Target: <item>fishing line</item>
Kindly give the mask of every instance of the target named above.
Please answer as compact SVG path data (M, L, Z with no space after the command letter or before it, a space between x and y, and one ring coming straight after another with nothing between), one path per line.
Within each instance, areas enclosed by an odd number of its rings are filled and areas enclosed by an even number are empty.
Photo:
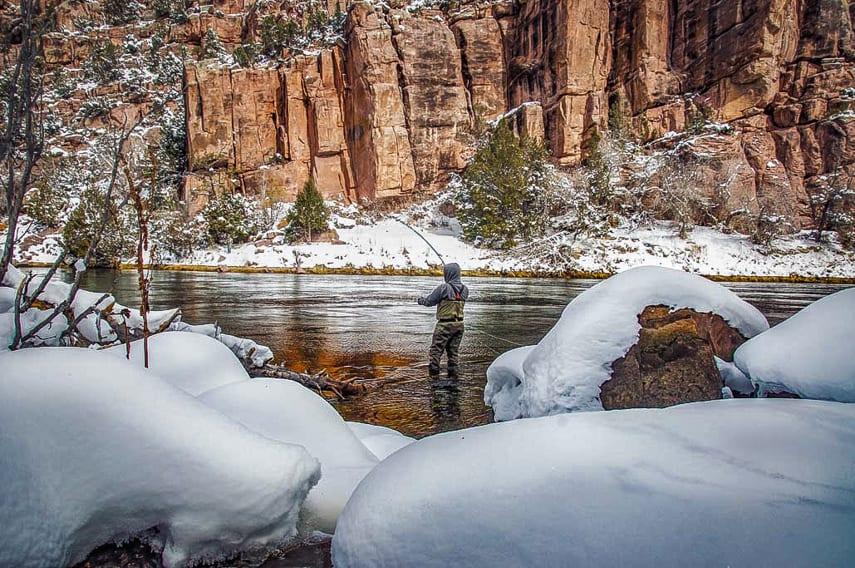
M439 252L433 246L421 233L398 217L392 217L397 221L412 231L422 239L438 257L443 265L445 265L445 261Z
M517 343L513 341L499 337L493 335L486 332L471 324L465 324L467 329L472 328L477 332L494 339L518 347L526 347L526 345Z

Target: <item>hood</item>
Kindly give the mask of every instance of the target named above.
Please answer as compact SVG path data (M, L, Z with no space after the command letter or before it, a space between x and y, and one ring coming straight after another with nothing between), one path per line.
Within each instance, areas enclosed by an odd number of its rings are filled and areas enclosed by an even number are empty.
M444 265L444 269L443 274L445 282L454 285L461 285L462 283L460 277L461 273L460 266L456 263L449 263Z

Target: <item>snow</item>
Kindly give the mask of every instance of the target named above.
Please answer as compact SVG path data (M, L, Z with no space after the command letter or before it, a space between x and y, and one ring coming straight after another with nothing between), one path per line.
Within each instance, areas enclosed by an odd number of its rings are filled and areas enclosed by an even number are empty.
M715 356L715 362L726 388L748 396L754 392L754 386L746 375L732 362L725 361Z
M205 335L214 338L227 347L242 361L246 361L254 367L263 367L266 363L274 358L274 354L269 347L259 344L252 340L222 333L216 324L191 325L181 321L173 321L169 327L169 331L188 332Z
M277 441L301 445L320 461L322 474L320 482L309 494L301 518L308 528L333 533L337 518L356 486L377 463L377 459L357 438L330 404L313 392L292 381L273 379L251 379L209 391L200 396L200 400L258 433Z
M391 428L370 424L354 422L347 422L346 424L354 434L377 459L381 460L385 459L397 451L415 441L413 438L406 436Z
M205 335L177 332L162 332L149 337L149 371L158 375L172 385L193 396L197 396L209 390L228 384L248 380L249 376L234 354L222 343ZM130 361L141 368L144 364L144 348L142 339L130 343ZM121 344L102 351L119 358L126 358L126 344Z
M804 398L855 402L855 358L853 354L853 338L855 334L855 288L849 288L820 299L778 325L743 344L734 355L735 364L758 386L758 394L784 391L796 394Z
M38 332L30 343L35 346L50 345L55 345L59 337L67 328L66 318L56 318ZM20 315L21 331L21 337L25 336L52 315L53 310L44 310L32 308ZM0 314L0 353L8 349L15 336L15 317L13 312Z
M688 404L665 409L642 409L563 415L508 422L442 434L419 440L380 463L356 490L341 517L333 542L333 558L336 568L403 566L437 567L452 566L841 566L850 564L855 552L855 479L852 458L855 453L855 405L828 402L764 399L737 399Z
M560 234L550 236L539 254L531 253L531 246L509 251L479 248L461 240L458 221L439 214L435 210L441 196L434 201L419 204L406 211L357 223L353 219L360 211L347 208L342 216L332 215L332 224L337 227L340 243L317 243L288 245L275 238L271 244L247 243L235 246L199 249L185 258L168 260L177 264L202 266L295 268L295 256L299 255L301 268L335 270L361 268L405 270L437 267L438 259L421 238L395 219L401 217L418 230L447 258L459 263L463 270L500 272L525 271L542 274L561 274L566 272L615 273L640 265L656 265L709 275L790 276L855 278L855 252L844 250L836 243L816 243L808 231L775 240L772 249L752 243L750 236L697 226L684 238L679 237L673 223L653 222L640 226L629 224L611 229L603 236ZM19 261L50 263L55 259L54 240L48 236L42 244L17 252Z
M600 386L611 377L611 363L624 355L637 340L640 327L637 317L647 305L664 305L674 309L686 308L717 314L748 338L769 328L766 319L758 310L721 285L700 276L665 268L648 266L631 269L614 276L588 289L570 302L557 323L528 354L522 364L522 377L517 376L519 361L500 362L494 370L485 390L485 402L497 410L496 419L503 420L582 410L602 410L599 399ZM523 352L517 352L507 358L519 357ZM513 377L521 380L517 386L513 385Z
M92 350L67 347L30 349L0 354L0 454L3 460L0 469L0 565L24 568L74 565L97 545L140 535L162 551L165 565L173 567L286 544L295 536L300 505L320 474L318 464L302 447L276 442L252 432L152 374L127 361Z
M485 404L493 407L494 417L497 421L511 420L518 416L519 408L519 397L522 393L521 385L524 378L523 363L535 346L526 346L513 349L504 353L494 360L486 371L487 383L484 396Z

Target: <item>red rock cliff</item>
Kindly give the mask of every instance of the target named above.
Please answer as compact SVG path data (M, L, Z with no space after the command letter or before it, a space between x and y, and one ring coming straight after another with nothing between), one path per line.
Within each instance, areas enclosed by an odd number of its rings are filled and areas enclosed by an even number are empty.
M220 182L239 186L245 191L292 196L309 175L315 175L324 194L352 200L391 197L442 188L450 173L462 169L471 147L470 127L476 117L493 118L532 101L515 115L521 129L544 136L556 163L571 166L581 162L593 132L605 129L610 105L623 104L636 134L648 141L685 128L697 111L735 128L732 140L705 143L699 150L738 171L736 192L757 210L767 201L804 226L809 196L831 169L853 167L855 152L851 135L855 122L848 111L855 94L851 9L840 0L529 0L525 2L469 3L450 12L389 9L358 1L349 8L343 46L298 59L281 69L247 70L209 69L200 64L186 68L188 131L191 171L188 190Z

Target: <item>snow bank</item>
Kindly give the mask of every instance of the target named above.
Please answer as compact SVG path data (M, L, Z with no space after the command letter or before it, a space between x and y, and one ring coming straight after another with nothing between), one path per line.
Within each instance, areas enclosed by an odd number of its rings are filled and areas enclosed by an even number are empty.
M663 409L641 409L564 415L508 422L432 436L412 444L379 464L357 489L341 517L332 545L336 568L400 566L440 567L451 566L844 566L855 556L855 481L852 458L855 453L855 405L813 401L743 399L689 404Z
M317 462L302 448L270 440L250 431L157 377L124 360L91 350L72 348L40 348L0 354L0 457L0 486L0 566L48 567L72 565L82 560L91 549L105 542L124 539L156 527L145 536L162 550L166 566L175 566L285 543L295 535L299 508L320 473Z
M380 460L385 459L393 453L415 441L415 439L404 435L397 431L391 428L370 424L354 422L346 422L347 425L358 439L362 442L369 451Z
M321 462L322 478L310 493L304 506L303 519L309 528L331 533L335 530L336 520L356 486L375 465L378 461L354 435L337 412L320 396L292 381L272 379L253 379L219 388L200 395L200 400L253 430L271 439L302 445Z
M745 395L751 395L754 391L754 386L746 375L732 362L725 361L715 356L715 361L721 377L724 382L725 386L733 391Z
M610 377L611 363L625 354L637 340L640 328L637 317L648 305L665 305L675 309L686 308L718 314L746 337L752 337L769 328L766 319L759 311L726 288L703 277L681 271L652 266L634 268L614 276L590 288L572 300L557 323L524 360L522 381L515 389L508 378L518 370L515 366L501 362L502 372L493 371L494 382L488 381L484 402L498 410L497 419L538 416L578 410L602 410L599 399L600 387Z
M488 406L492 406L495 420L500 421L513 419L519 416L519 397L522 392L521 384L524 378L523 363L535 346L526 346L513 349L502 354L491 363L486 372L487 380L484 397L485 402Z
M849 288L818 300L775 327L743 344L734 355L735 364L758 386L758 393L787 391L805 398L855 402L855 355L853 351L855 332L855 288Z
M182 321L173 321L169 328L170 331L190 332L205 335L214 338L229 348L241 361L245 361L255 367L262 367L274 357L272 350L267 346L261 345L252 340L222 333L219 327L215 324L190 325Z
M204 335L175 332L163 332L149 337L149 370L157 374L171 384L192 395L196 396L208 390L249 379L249 375L232 352L220 342ZM131 351L131 361L141 368L144 364L144 351L142 339L130 343ZM126 345L122 344L103 350L103 352L124 359L126 355Z

